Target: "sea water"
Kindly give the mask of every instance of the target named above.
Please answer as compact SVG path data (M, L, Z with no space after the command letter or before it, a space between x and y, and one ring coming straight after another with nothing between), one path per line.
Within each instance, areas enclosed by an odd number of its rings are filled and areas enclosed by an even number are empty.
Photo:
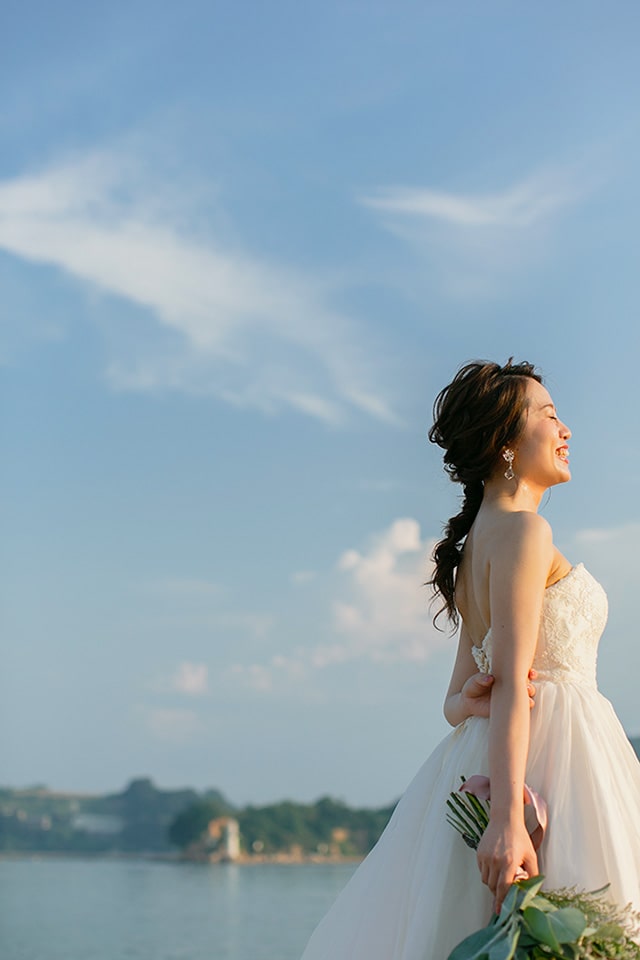
M155 861L47 858L0 860L0 955L3 960L298 960L313 928L352 874L353 864L257 865L186 864Z

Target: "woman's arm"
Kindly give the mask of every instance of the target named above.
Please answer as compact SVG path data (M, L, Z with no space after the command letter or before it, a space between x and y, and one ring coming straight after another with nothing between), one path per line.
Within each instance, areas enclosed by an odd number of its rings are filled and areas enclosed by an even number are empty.
M480 706L480 711L477 715L489 716L489 696L493 680L489 675L479 673L471 651L471 640L463 623L460 633L457 652L451 679L445 699L443 710L446 720L453 726L457 726L471 715L475 715L474 711ZM486 713L482 712L486 706ZM483 692L487 695L482 697Z
M467 679L459 692L448 694L445 700L443 711L445 718L451 726L457 726L471 716L489 717L491 690L493 683L493 675L476 672Z
M526 680L535 652L544 591L553 559L553 547L550 525L536 514L524 512L509 515L508 528L500 539L496 555L491 557L490 574L490 601L492 632L492 657L493 683L489 732L489 770L491 786L491 808L490 821L478 848L478 862L483 880L495 894L497 911L520 867L530 875L537 873L537 858L524 823L523 789L529 742L529 707L526 694Z
M455 664L443 708L445 718L451 726L457 726L469 717L474 716L489 718L491 695L494 679L493 675L479 672L471 651L471 642L463 623L461 628ZM530 708L535 705L535 688L531 682L527 682L527 695ZM529 681L534 680L536 675L535 670L529 670Z

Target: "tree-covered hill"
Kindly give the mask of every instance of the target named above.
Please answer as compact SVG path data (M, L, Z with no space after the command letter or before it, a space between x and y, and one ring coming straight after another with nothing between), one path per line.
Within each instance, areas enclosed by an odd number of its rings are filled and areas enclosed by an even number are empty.
M53 792L39 786L23 790L0 789L0 851L82 852L167 853L172 850L168 835L169 826L179 813L201 798L225 801L220 791L212 790L201 795L192 789L174 790L159 790L150 779L140 778L130 782L123 792L101 796Z
M354 809L340 801L325 796L311 805L287 801L261 806L234 807L218 789L199 792L192 789L160 790L148 778L132 780L123 792L99 796L51 792L41 785L22 790L0 788L0 852L62 852L96 854L106 853L169 855L196 845L213 819L232 817L238 824L242 854L250 858L278 857L363 856L374 846L393 810L393 805L378 809ZM640 755L640 736L630 740L636 754Z
M357 857L365 855L374 845L386 825L393 810L393 806L377 809L353 809L341 802L325 796L312 805L285 801L260 807L252 806L232 811L219 802L199 801L186 808L174 821L170 828L170 839L183 850L192 849L203 839L209 823L217 818L232 816L238 823L242 852L245 857L263 858L278 855L299 858L310 856Z
M376 841L390 816L393 807L376 810L355 810L338 801L326 797L313 804L300 804L289 801L258 807L235 808L218 789L199 793L191 789L171 791L157 789L150 779L135 779L122 792L101 796L54 793L41 786L24 790L0 789L0 852L45 852L149 854L167 854L186 848L200 837L212 819L231 816L238 821L243 852L249 856L324 854L356 856L366 853Z

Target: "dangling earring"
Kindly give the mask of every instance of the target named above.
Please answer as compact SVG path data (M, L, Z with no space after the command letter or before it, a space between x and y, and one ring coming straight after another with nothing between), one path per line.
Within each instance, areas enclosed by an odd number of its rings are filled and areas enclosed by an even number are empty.
M503 452L503 456L504 460L508 463L508 467L504 473L504 477L508 480L515 479L515 474L513 470L512 466L515 456L513 450L509 449L505 449Z

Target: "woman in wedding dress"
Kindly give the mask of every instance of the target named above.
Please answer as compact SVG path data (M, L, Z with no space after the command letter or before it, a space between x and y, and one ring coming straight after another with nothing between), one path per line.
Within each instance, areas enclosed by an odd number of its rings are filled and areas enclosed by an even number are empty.
M486 924L518 873L544 873L548 890L573 885L591 891L609 884L610 899L640 911L640 766L610 703L596 689L597 644L606 621L607 601L603 590L581 563L574 566L554 547L550 526L537 512L546 489L570 480L568 453L569 429L559 418L551 398L532 365L508 362L505 366L481 362L466 364L436 399L430 439L444 449L445 471L464 488L462 508L448 523L434 553L433 587L451 624L460 627L457 654L443 712L454 729L425 762L399 802L384 833L312 935L302 960L444 960L461 939ZM474 773L489 776L491 784L491 820L475 854L446 822L447 795ZM524 822L524 781L547 801L549 822L542 844L536 853ZM535 708L531 711L527 674L534 668L537 686Z

